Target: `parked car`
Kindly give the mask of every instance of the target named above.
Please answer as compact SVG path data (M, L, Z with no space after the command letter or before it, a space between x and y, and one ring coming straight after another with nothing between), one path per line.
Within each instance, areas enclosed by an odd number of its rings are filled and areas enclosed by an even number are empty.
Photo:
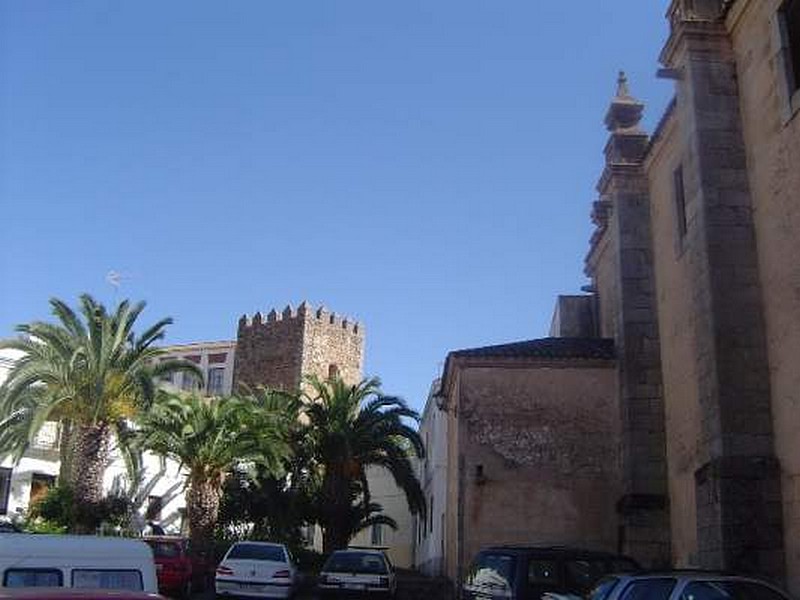
M0 533L20 533L23 531L19 527L12 522L7 520L0 520Z
M354 548L333 552L323 566L318 579L317 592L321 599L336 598L393 598L396 591L396 576L392 565L387 556L381 550Z
M149 536L142 539L152 548L157 575L159 592L171 596L189 597L192 591L193 567L188 551L188 541L184 538L171 536Z
M85 536L16 534L0 534L0 587L5 588L52 587L126 590L130 591L156 593L158 589L153 554L147 545L139 540Z
M661 573L632 575L616 575L608 576L599 581L588 596L588 600L784 600L790 600L790 596L779 588L768 582L759 579L708 572L674 571Z
M493 599L538 600L548 593L552 594L581 596L591 590L595 583L607 574L639 571L639 565L631 558L614 554L567 547L523 547L500 546L484 549L478 553L466 574L461 591L462 600L488 600Z
M298 582L298 571L287 548L282 544L259 542L237 542L231 546L216 569L215 588L218 596L237 596L267 598L289 598L295 590Z

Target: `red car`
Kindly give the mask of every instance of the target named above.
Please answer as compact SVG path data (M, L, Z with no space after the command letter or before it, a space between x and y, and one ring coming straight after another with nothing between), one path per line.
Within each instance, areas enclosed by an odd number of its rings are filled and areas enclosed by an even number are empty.
M188 542L185 538L165 536L151 536L142 538L153 550L158 582L159 592L166 595L188 598L191 594L192 590L193 567L188 552Z

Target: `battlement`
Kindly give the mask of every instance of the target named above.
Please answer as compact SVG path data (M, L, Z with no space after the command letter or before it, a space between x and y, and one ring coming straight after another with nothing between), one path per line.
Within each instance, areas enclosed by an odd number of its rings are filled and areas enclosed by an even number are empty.
M259 311L251 316L246 314L242 315L239 321L239 331L260 327L268 328L275 323L294 322L301 326L305 321L313 320L324 326L341 329L356 335L363 336L363 326L358 322L336 313L328 311L325 307L321 306L315 310L310 303L304 301L295 309L289 304L280 312L273 308L265 316Z

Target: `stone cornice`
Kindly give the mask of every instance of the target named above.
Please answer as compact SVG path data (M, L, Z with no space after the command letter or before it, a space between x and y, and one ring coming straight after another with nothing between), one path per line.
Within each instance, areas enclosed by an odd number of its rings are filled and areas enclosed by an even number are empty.
M673 26L672 31L659 57L661 64L668 68L677 68L681 65L676 64L679 50L686 44L692 44L697 52L713 54L718 56L721 47L726 47L721 42L727 40L728 33L723 23L719 21L704 21L694 20L692 21L680 21Z

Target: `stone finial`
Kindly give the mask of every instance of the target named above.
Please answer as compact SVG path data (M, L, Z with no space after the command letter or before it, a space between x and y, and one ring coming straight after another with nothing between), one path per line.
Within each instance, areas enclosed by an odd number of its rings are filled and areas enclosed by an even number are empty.
M618 84L616 97L621 99L630 98L630 93L629 89L627 76L625 72L621 70L619 73L617 83Z
M605 124L609 131L613 133L624 131L635 132L640 132L638 127L642 117L645 105L631 96L627 76L624 71L620 71L617 81L617 91L616 95L613 99L605 118Z

